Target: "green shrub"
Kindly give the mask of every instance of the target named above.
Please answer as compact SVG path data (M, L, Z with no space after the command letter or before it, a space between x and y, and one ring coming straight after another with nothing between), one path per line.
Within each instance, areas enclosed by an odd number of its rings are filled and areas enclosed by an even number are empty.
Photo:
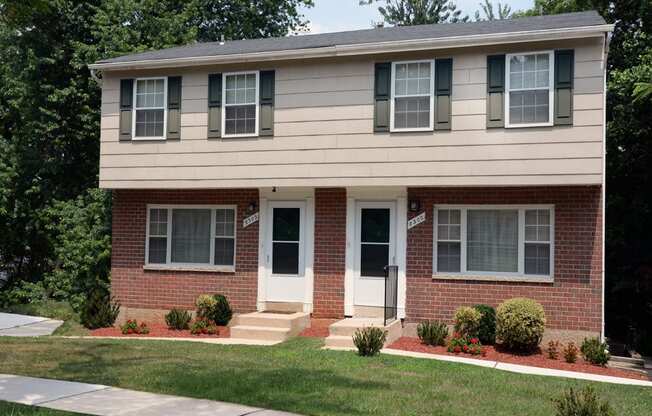
M571 388L559 399L555 400L557 416L611 416L616 415L607 401L601 401L597 396L591 386L587 386L580 394Z
M563 349L563 353L565 361L568 363L575 363L577 360L577 355L578 357L579 350L576 345L572 342L569 342Z
M227 326L232 317L232 310L226 297L221 294L216 294L214 295L201 295L197 298L196 303L197 310L196 310L198 318L204 318L214 322L216 325Z
M495 343L496 329L496 318L495 309L491 306L480 304L473 307L482 314L479 324L478 335L480 342L484 345L492 345Z
M128 335L129 334L149 334L150 330L145 322L141 322L140 326L136 320L127 320L126 323L120 326L122 334Z
M110 327L114 324L119 312L120 306L118 302L113 300L104 289L98 288L93 290L88 298L83 305L80 317L81 322L86 328L91 329Z
M582 343L580 349L583 356L585 360L593 364L599 365L603 366L606 365L610 358L610 355L608 351L608 346L605 342L601 342L599 338L593 338L587 339L585 338Z
M215 299L211 295L203 294L197 298L195 303L196 307L196 312L197 318L202 319L202 318L211 319L212 312L216 304Z
M438 321L422 321L417 328L417 334L422 343L427 345L440 346L446 345L446 338L448 335L448 328L446 324Z
M378 354L382 348L387 338L387 331L381 328L375 327L365 327L365 328L356 330L355 334L353 336L353 340L354 344L358 350L358 354L361 356L374 356Z
M464 337L469 338L478 337L478 333L482 316L481 312L471 307L459 307L454 314L454 330Z
M527 351L536 348L541 341L545 328L546 319L543 307L537 302L531 299L525 298L514 298L505 301L498 306L496 316L496 338L506 347L513 350Z
M190 330L191 334L196 335L209 335L218 334L219 332L216 326L212 322L204 318L202 318L197 320L191 325Z
M171 310L166 314L165 319L167 326L172 329L179 330L185 330L189 328L189 323L191 320L191 316L186 310L176 309L176 308Z
M229 303L227 299L223 294L217 294L213 296L215 302L216 302L212 312L212 320L218 325L227 326L232 317L232 310Z

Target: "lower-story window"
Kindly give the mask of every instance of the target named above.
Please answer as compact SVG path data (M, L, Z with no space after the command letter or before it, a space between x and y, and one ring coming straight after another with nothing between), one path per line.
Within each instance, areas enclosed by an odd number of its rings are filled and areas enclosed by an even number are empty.
M232 206L148 206L148 215L146 264L205 266L235 266L235 227L236 209Z
M475 205L461 206L439 205L434 207L434 272L440 274L516 276L529 276L552 277L553 263L554 210L552 206L489 206Z

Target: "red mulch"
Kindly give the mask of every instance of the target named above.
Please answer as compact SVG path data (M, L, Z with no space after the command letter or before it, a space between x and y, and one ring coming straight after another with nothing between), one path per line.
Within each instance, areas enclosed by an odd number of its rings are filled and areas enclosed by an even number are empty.
M122 334L120 327L101 328L90 331L90 336L105 337L123 337L127 338L142 337L155 337L178 338L227 338L230 336L229 327L218 326L218 333L211 335L206 334L198 335L191 334L189 330L174 330L170 329L164 324L148 324L150 331L148 334Z
M594 365L585 361L579 355L576 363L566 363L562 356L557 360L549 359L540 349L528 355L521 355L510 353L493 346L485 346L486 352L485 356L449 353L445 347L441 346L433 346L422 344L418 338L406 337L401 337L387 348L416 352L444 355L460 356L470 358L516 364L537 367L596 374L610 376L644 380L649 380L646 375L632 371L625 370Z
M311 318L311 327L303 330L298 336L307 337L326 338L329 334L329 326L334 323L338 321L338 319L315 318Z

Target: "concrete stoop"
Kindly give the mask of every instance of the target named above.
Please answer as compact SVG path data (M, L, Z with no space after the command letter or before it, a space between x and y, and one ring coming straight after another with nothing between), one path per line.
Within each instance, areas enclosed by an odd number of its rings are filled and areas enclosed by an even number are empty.
M384 346L388 346L396 340L401 337L402 331L402 326L400 320L395 320L384 326L382 318L356 317L352 318L347 318L332 324L329 328L329 335L325 340L325 347L337 349L346 348L355 348L353 341L353 336L356 330L368 327L377 327L384 328L387 332L387 339Z
M254 313L242 314L234 318L235 321L230 328L230 334L231 338L255 340L274 341L284 341L289 338L297 335L304 329L310 326L310 314L302 312L286 313L252 312Z

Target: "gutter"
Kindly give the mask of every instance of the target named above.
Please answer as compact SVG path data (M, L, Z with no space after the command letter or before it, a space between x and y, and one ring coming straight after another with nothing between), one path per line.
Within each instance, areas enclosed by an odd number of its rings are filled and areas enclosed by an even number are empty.
M209 56L158 59L120 62L99 62L88 66L94 70L118 70L151 69L178 67L189 67L206 65L303 59L391 53L452 48L480 46L526 42L604 36L605 32L613 32L614 24L605 24L592 26L515 32L495 34L481 34L450 37L378 42L348 45L338 45L322 47L275 51Z

